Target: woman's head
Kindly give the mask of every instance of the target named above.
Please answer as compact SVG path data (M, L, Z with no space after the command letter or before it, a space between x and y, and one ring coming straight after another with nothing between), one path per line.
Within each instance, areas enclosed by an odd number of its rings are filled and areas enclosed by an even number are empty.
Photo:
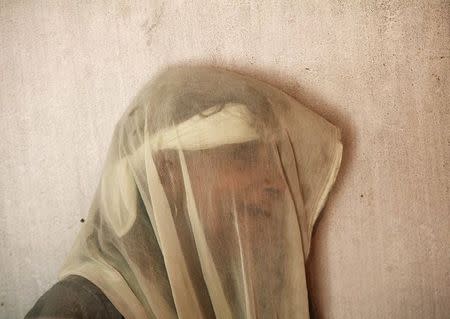
M307 314L306 286L303 264L308 253L312 226L334 179L339 165L341 146L337 129L275 88L253 79L219 69L204 67L176 67L162 73L142 89L116 127L100 185L92 206L91 213L63 270L62 275L81 273L100 287L117 303L119 309L126 317L197 318L218 316L243 318L260 316L289 318Z

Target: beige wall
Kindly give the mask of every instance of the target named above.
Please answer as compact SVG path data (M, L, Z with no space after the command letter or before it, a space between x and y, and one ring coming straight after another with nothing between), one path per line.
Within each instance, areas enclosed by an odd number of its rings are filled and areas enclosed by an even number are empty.
M320 318L450 318L449 182L450 132L449 127L450 1L215 1L116 1L111 6L108 1L0 1L0 177L0 318L20 318L35 301L56 279L56 273L79 228L81 218L85 217L97 183L114 124L140 86L161 67L172 63L187 62L217 65L249 74L278 86L343 129L344 147L343 167L336 186L315 232L310 269L312 299Z

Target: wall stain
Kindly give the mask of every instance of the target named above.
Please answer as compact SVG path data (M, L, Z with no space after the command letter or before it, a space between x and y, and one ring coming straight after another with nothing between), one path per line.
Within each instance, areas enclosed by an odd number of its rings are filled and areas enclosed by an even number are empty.
M141 26L141 27L144 32L146 39L146 45L149 46L151 45L153 37L161 23L161 18L165 10L165 3L163 2L155 12L154 17L152 18L147 18Z

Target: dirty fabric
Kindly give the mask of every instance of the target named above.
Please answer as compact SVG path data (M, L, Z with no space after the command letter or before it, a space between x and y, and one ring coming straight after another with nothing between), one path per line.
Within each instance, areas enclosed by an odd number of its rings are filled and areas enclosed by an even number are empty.
M160 73L140 91L116 126L102 174L89 214L60 273L61 279L71 275L82 276L97 286L125 318L308 318L308 301L304 265L309 253L312 229L336 177L340 165L342 149L339 129L279 90L254 79L216 68L179 66L169 68Z

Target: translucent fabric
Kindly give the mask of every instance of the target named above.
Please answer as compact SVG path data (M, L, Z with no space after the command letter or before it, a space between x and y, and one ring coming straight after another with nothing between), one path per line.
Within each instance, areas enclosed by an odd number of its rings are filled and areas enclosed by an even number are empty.
M71 275L83 276L98 286L126 318L309 318L304 264L309 252L313 226L335 179L340 165L342 149L339 129L282 92L266 84L244 76L215 68L178 66L170 68L161 73L142 89L116 126L100 182L87 219L82 228L60 274L61 278Z

